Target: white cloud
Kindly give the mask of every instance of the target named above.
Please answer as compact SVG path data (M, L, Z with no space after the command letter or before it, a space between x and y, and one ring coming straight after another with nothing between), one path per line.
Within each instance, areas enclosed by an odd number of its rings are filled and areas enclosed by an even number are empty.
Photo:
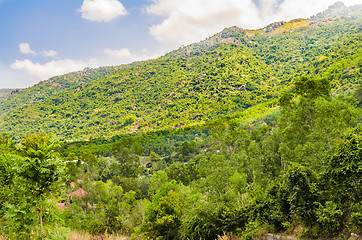
M129 49L125 48L120 49L118 50L114 50L107 48L105 48L103 52L107 55L113 58L116 58L124 60L129 60L133 58L132 54L130 53Z
M28 54L37 55L39 54L46 57L55 57L57 56L57 52L53 50L46 50L44 49L38 53L31 49L29 43L20 43L19 46L19 52L23 54Z
M31 54L36 55L36 52L32 50L29 44L30 43L20 43L19 45L19 49L20 53L25 54Z
M99 52L100 53L107 57L93 58L87 60L65 59L61 59L55 51L51 50L50 51L44 50L38 53L45 56L57 57L57 59L53 60L43 63L35 62L31 59L17 60L13 62L10 66L13 71L18 70L18 75L25 73L37 78L38 80L42 80L47 79L53 76L65 74L73 71L77 71L85 68L86 67L98 67L104 65L117 65L129 63L133 61L139 61L158 57L162 54L158 52L153 54L150 54L145 50L138 54L134 54L130 52L128 48L114 49L106 48Z
M139 61L157 58L166 53L164 52L155 51L151 53L146 50L147 49L142 49L142 51L137 53L131 53L129 49L128 48L114 49L106 48L101 52L107 56L107 59L105 59L101 60L102 64L109 65L114 65L125 64L130 63L134 61Z
M152 0L152 3L145 9L148 14L165 17L161 23L149 27L150 34L157 40L163 43L187 44L202 40L220 31L224 28L236 25L237 26L248 29L254 29L261 28L273 22L280 21L287 21L292 19L301 17L306 18L317 13L325 10L337 0L260 0L257 7L254 0L185 0L181 1L167 0ZM344 0L345 4L348 5L360 3L361 0Z
M27 87L39 82L39 79L35 77L29 75L20 71L15 71L17 70L12 69L6 64L4 64L0 62L0 70L1 74L0 79L0 89L3 88L21 88L25 86Z
M53 50L43 50L39 53L42 55L46 57L53 57L57 56L57 52Z
M109 22L120 16L126 15L128 13L122 4L122 3L117 0L84 0L82 5L79 11L82 13L82 18L83 18L90 21L103 22Z
M31 75L38 77L40 79L47 79L53 76L59 75L74 71L77 71L86 67L92 67L97 66L96 61L92 60L85 62L80 60L68 59L54 60L47 62L43 64L39 63L35 63L28 59L23 60L17 60L11 64L11 68L18 70L24 71Z

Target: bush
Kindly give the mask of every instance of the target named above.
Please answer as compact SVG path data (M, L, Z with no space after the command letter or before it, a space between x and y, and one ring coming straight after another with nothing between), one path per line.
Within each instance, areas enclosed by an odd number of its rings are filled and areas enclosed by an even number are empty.
M300 220L308 226L312 225L315 221L315 217L314 212L315 207L314 203L318 198L316 186L317 186L317 179L312 170L302 166L296 166L288 170L285 176L284 183L284 187L288 195L288 202L290 206L290 214Z
M224 206L219 203L212 203L204 202L199 204L199 206L192 211L183 221L181 232L182 239L189 239L193 240L206 239L217 239L217 237L223 235L223 233L237 232L241 232L242 229L244 229L248 219L248 217L245 211L241 209L230 209Z
M331 201L325 202L325 206L319 203L319 206L317 210L316 208L316 212L317 222L319 227L319 231L324 235L329 233L334 232L340 228L341 218L342 220L343 211L339 209L338 208L337 204Z
M362 228L362 203L358 203L356 204L352 207L351 218L352 223L361 228Z

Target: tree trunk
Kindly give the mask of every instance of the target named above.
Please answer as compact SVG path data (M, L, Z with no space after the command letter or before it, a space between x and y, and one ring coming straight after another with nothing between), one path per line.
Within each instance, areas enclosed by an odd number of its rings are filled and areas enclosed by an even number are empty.
M40 230L41 234L43 232L43 228L42 213L42 202L40 205Z

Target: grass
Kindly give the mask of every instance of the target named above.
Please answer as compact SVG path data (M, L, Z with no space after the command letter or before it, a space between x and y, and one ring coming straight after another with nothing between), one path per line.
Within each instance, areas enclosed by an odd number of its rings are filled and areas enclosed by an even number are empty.
M222 236L218 236L218 239L215 240L240 240L240 238L238 238L232 234L230 232L229 234L225 234Z
M311 21L306 19L295 19L288 22L285 22L284 25L278 27L272 30L272 31L266 34L270 35L274 35L282 33L285 31L290 31L303 27L308 26ZM253 36L257 34L265 34L264 30L267 28L261 28L263 29L253 30L245 30L247 36Z
M117 234L107 234L107 233L100 235L91 235L88 233L81 231L77 231L75 230L70 233L70 238L67 240L126 240L130 239L129 237Z
M90 235L90 234L83 231L79 231L73 230L75 231L70 232L70 237L66 240L128 240L131 238L129 237L116 234L110 234L94 235ZM3 236L0 235L0 240L9 240Z

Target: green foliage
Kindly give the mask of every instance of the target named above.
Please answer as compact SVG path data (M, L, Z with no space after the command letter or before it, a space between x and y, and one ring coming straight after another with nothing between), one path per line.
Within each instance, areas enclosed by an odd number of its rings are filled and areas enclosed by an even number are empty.
M246 212L242 210L238 209L230 209L226 207L219 203L213 203L207 201L201 202L191 211L183 222L181 235L183 239L190 239L194 240L203 239L217 239L217 237L230 232L240 231L245 228L245 224L247 223L248 217Z
M310 79L306 77L301 77L300 79L295 82L295 93L303 97L310 98L314 99L322 96L323 97L329 98L330 96L330 87L329 82L328 80L324 78L316 81L317 80Z
M76 211L75 204L71 204L74 210L74 212L66 214L63 214L63 217L68 220L66 220L66 225L67 227L75 229L84 230L92 234L99 234L105 232L107 228L106 228L105 224L102 220L103 215L99 214L100 215L96 215L92 210L88 213L87 213L83 211Z
M10 239L39 239L64 240L68 238L69 234L69 230L63 226L63 222L60 216L59 210L54 199L49 198L43 202L44 213L44 225L42 229L38 224L39 218L36 213L38 210L38 202L30 197L19 197L17 203L10 203L9 198L6 206L7 210L4 216L5 220L2 227L2 232ZM26 191L21 194L26 194Z
M108 231L117 232L121 231L125 233L131 233L135 227L141 223L140 216L137 215L142 207L145 203L144 201L137 201L135 197L136 193L133 191L124 192L121 186L117 186L113 182L109 181L105 183L101 181L96 181L89 187L84 189L87 191L87 197L74 198L72 203L63 214L63 217L67 226L72 229L85 230L93 234L99 234L105 232L107 228Z
M19 145L17 150L23 158L15 167L19 176L23 178L27 183L30 193L40 198L43 194L47 193L62 180L65 165L58 157L54 150L57 145L51 137L43 134L38 135L26 135Z
M330 201L326 202L324 207L321 203L316 211L316 215L317 219L316 222L318 223L320 232L325 235L327 235L331 233L331 232L335 232L339 230L342 218L343 212L342 210L338 209L338 205L333 202Z
M36 233L34 232L35 228L38 228L37 223L38 221L36 211L37 213L37 202L35 202L29 197L19 197L15 203L9 204L11 203L5 205L6 211L4 215L5 221L3 224L3 230L6 235L11 238L14 239L18 238L23 239L31 239L36 237L38 232Z
M316 177L312 171L308 169L301 167L294 167L288 171L285 176L285 191L288 192L288 202L290 206L290 213L306 223L307 225L311 225L315 221L314 212L314 208L313 204L317 199L317 191L316 187L317 183Z
M362 105L362 84L360 84L354 93L354 97L358 100L358 106L361 107Z
M145 222L142 227L148 236L154 239L178 239L179 237L178 231L181 224L182 209L184 205L182 199L180 188L177 183L173 180L169 181L167 176L164 171L159 171L153 175L150 187L150 194L152 202L147 209L145 213Z
M10 137L7 133L2 133L0 136L0 153L8 152L14 150L15 150L14 140L13 142Z
M132 124L136 121L136 117L134 116L127 116L124 120L124 124L122 125L127 126Z
M17 156L6 153L7 154L1 154L0 157L0 180L1 184L0 189L0 203L1 201L0 210L0 216L3 216L4 212L6 209L6 204L13 189L13 180L16 176L16 172L13 168L13 166L14 162L17 157Z
M331 158L326 172L324 177L331 194L333 201L339 204L340 207L346 210L350 209L350 205L353 203L357 203L361 201L362 191L362 181L361 177L362 171L362 157L361 138L362 140L361 131L361 126L359 126L353 130L349 131L344 135L339 144L336 152Z
M285 103L286 97L282 98L282 115L278 122L278 127L282 138L281 149L284 165L288 162L295 162L322 168L326 165L326 161L332 150L335 144L334 140L350 127L356 124L358 113L350 104L342 99L330 99L328 92L328 81L324 80L310 80L302 78L299 85L296 89L297 96L293 98L289 98L290 103ZM318 88L324 89L323 91ZM305 87L303 84L307 84Z
M357 203L353 205L351 215L351 219L352 223L361 228L362 226L362 205L361 203Z
M59 190L59 185L64 181L63 177L64 171L64 164L53 151L56 144L49 136L43 135L31 135L24 138L17 148L18 155L14 155L6 154L1 157L1 166L2 170L1 179L2 188L1 195L3 201L1 212L3 219L3 230L4 234L12 239L33 239L41 237L43 239L65 239L67 234L67 230L61 226L58 215L59 215L57 207L51 196L51 192Z
M102 67L95 69L86 68L82 71L75 72L59 76L52 77L47 81L43 81L29 88L25 89L16 89L12 90L8 89L0 89L0 102L2 103L0 109L0 117L10 112L27 104L35 103L57 94L63 92L71 90L79 90L83 88L85 84L93 81L99 78L117 70L123 67L119 66L116 67ZM54 103L59 104L59 98L54 98Z
M160 160L160 156L156 153L153 151L150 152L150 157L152 162L156 162Z
M123 138L118 142L114 144L113 149L113 154L117 160L118 164L113 167L118 167L118 171L117 175L120 175L126 177L132 177L137 176L140 172L140 167L139 158L138 156L143 152L142 148L134 138L128 137L124 137L126 138Z

